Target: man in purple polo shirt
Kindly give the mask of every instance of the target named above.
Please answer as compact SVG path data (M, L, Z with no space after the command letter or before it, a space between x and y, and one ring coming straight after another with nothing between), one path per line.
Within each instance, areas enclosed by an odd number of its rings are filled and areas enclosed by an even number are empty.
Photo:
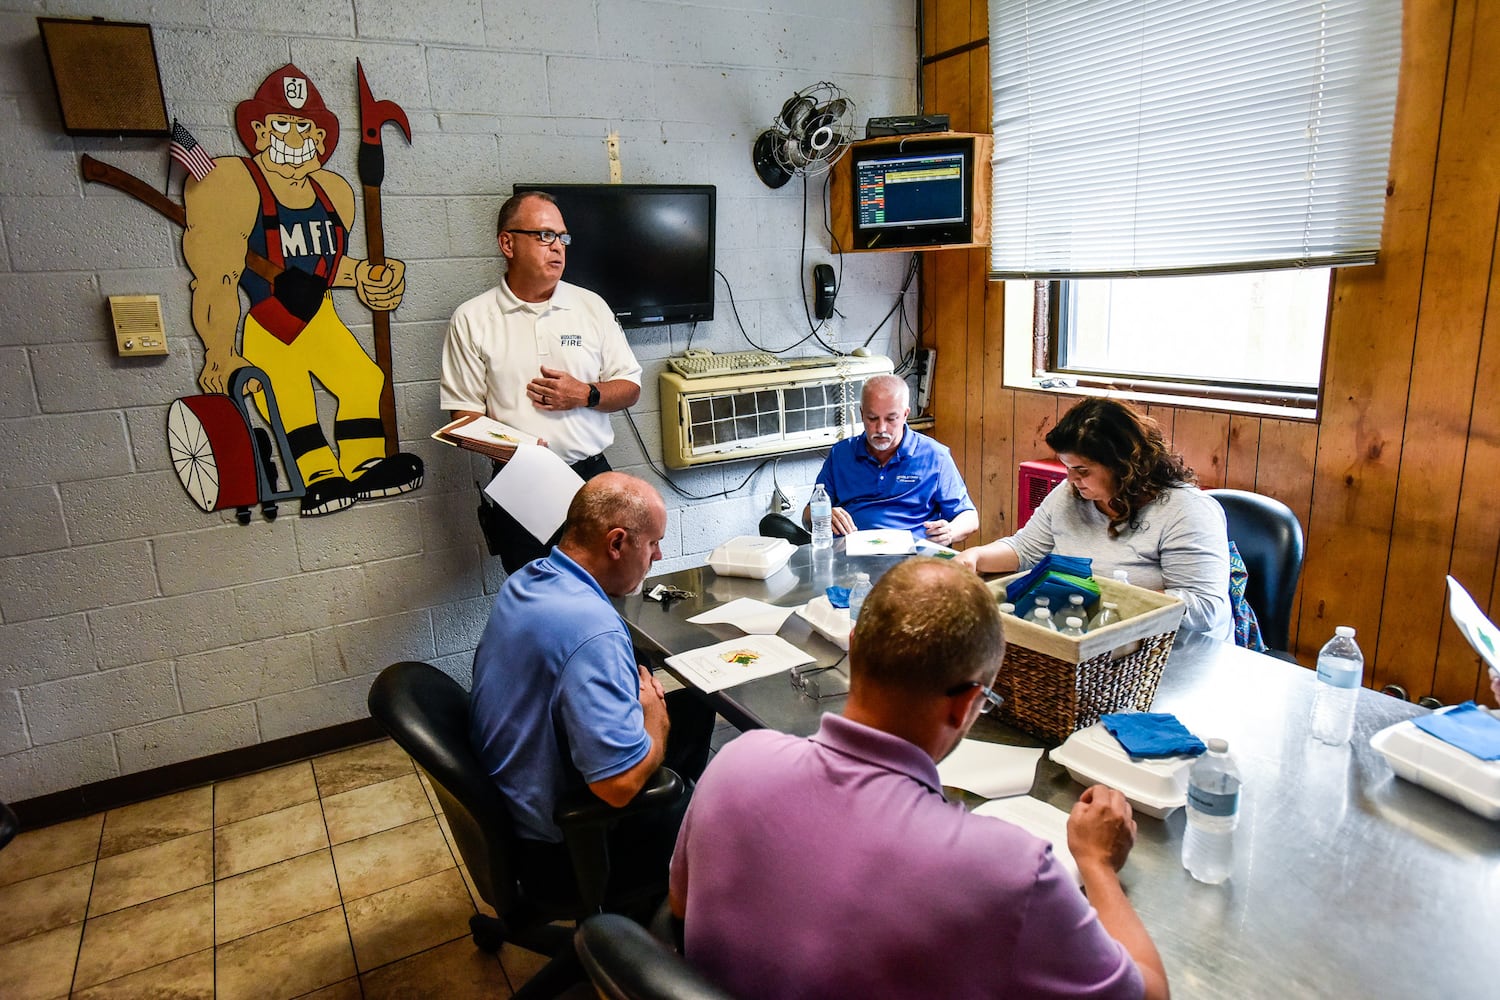
M1068 821L1068 844L1084 880L1085 899L1045 842L999 819L977 816L943 798L936 763L953 750L981 712L999 699L990 690L1005 650L998 609L984 584L960 567L932 559L910 559L887 571L864 604L850 645L851 688L844 715L824 715L819 733L807 740L763 730L743 734L722 749L702 776L682 826L671 867L671 910L684 924L685 954L690 963L735 996L791 997L1167 997L1166 975L1154 944L1124 894L1117 875L1134 843L1135 825L1123 795L1102 785L1085 790Z
M832 521L834 534L843 535L859 529L899 528L913 531L940 545L956 545L978 529L978 515L948 448L906 427L910 392L904 380L893 375L876 375L865 382L860 396L864 434L834 444L815 481L824 485L833 504ZM811 526L810 504L803 512L804 525Z

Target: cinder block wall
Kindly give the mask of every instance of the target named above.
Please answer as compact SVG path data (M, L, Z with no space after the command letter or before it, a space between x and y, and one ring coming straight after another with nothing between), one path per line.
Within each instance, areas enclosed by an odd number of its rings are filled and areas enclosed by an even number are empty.
M810 188L803 264L803 184L770 191L752 173L749 146L794 90L828 78L850 91L863 117L915 111L915 36L913 0L705 0L689 3L628 0L453 0L417 6L403 0L25 2L0 2L0 549L0 798L12 801L360 718L372 673L397 658L430 659L464 681L501 569L485 555L474 518L475 482L485 468L427 438L438 423L439 350L452 307L498 281L493 214L513 182L606 182L606 133L620 133L624 180L718 185L718 258L747 331L760 343L786 348L808 332L800 284L814 263L830 259L818 185ZM386 129L385 235L388 254L408 261L407 295L393 322L396 393L403 447L424 457L428 479L418 492L318 519L298 520L292 503L274 523L199 512L176 481L165 446L165 414L172 399L194 393L203 353L190 325L188 279L175 228L132 199L80 179L79 155L88 152L162 188L168 164L163 140L74 138L62 133L36 15L151 22L168 106L214 155L239 154L232 113L271 70L290 60L307 73L341 121L341 139L329 165L357 185L357 56L378 97L399 102L411 117L413 144ZM740 462L672 475L684 498L646 466L660 459L656 382L664 358L685 348L690 330L684 325L630 335L645 368L643 399L631 412L646 449L618 415L611 463L656 482L671 510L663 569L690 564L728 535L753 531L772 494L771 470ZM845 260L841 312L823 335L844 351L861 344L896 300L907 258L867 254ZM114 352L105 297L122 292L161 295L171 355L122 361ZM721 281L715 322L698 326L692 344L721 351L746 348ZM782 460L780 484L803 503L819 457ZM339 313L352 325L369 320L350 292L340 292ZM870 347L898 351L889 323ZM350 245L364 256L363 206ZM180 201L180 167L169 192Z

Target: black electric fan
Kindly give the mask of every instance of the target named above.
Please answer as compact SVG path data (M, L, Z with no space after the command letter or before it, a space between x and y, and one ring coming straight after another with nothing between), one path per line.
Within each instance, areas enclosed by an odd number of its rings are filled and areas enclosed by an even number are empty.
M759 177L770 188L780 188L795 174L816 175L825 171L842 156L854 138L855 104L839 87L825 81L799 91L785 103L772 125L758 136L753 149L753 163Z

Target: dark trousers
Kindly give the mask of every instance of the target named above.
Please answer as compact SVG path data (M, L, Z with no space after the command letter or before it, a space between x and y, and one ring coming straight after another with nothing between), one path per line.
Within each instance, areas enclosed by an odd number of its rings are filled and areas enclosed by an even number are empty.
M478 518L490 555L499 557L507 574L512 574L534 559L546 556L560 539L561 529L545 543L539 541L506 511L481 492ZM586 481L610 469L609 463L602 453L572 464L571 468ZM493 471L498 472L501 465L495 463Z
M682 776L688 789L670 806L629 816L616 822L607 835L610 854L611 887L641 884L659 879L663 883L694 783L707 764L715 716L713 707L692 691L685 689L669 693L666 700L671 726L663 765ZM566 845L518 838L517 844L520 862L516 869L523 886L540 898L554 898L571 893L573 882L572 864Z

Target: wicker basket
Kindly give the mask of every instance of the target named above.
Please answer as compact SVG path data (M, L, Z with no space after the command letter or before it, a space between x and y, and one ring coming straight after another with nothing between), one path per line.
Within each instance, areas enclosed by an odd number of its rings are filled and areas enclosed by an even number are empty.
M1110 579L1098 579L1102 599L1118 603L1123 620L1077 639L1007 615L1004 621L1008 650L995 688L1006 700L999 713L1004 722L1035 736L1060 743L1073 732L1098 722L1101 714L1129 710L1149 711L1184 609L1179 599ZM1004 588L1015 576L988 582L998 601L1004 599Z

